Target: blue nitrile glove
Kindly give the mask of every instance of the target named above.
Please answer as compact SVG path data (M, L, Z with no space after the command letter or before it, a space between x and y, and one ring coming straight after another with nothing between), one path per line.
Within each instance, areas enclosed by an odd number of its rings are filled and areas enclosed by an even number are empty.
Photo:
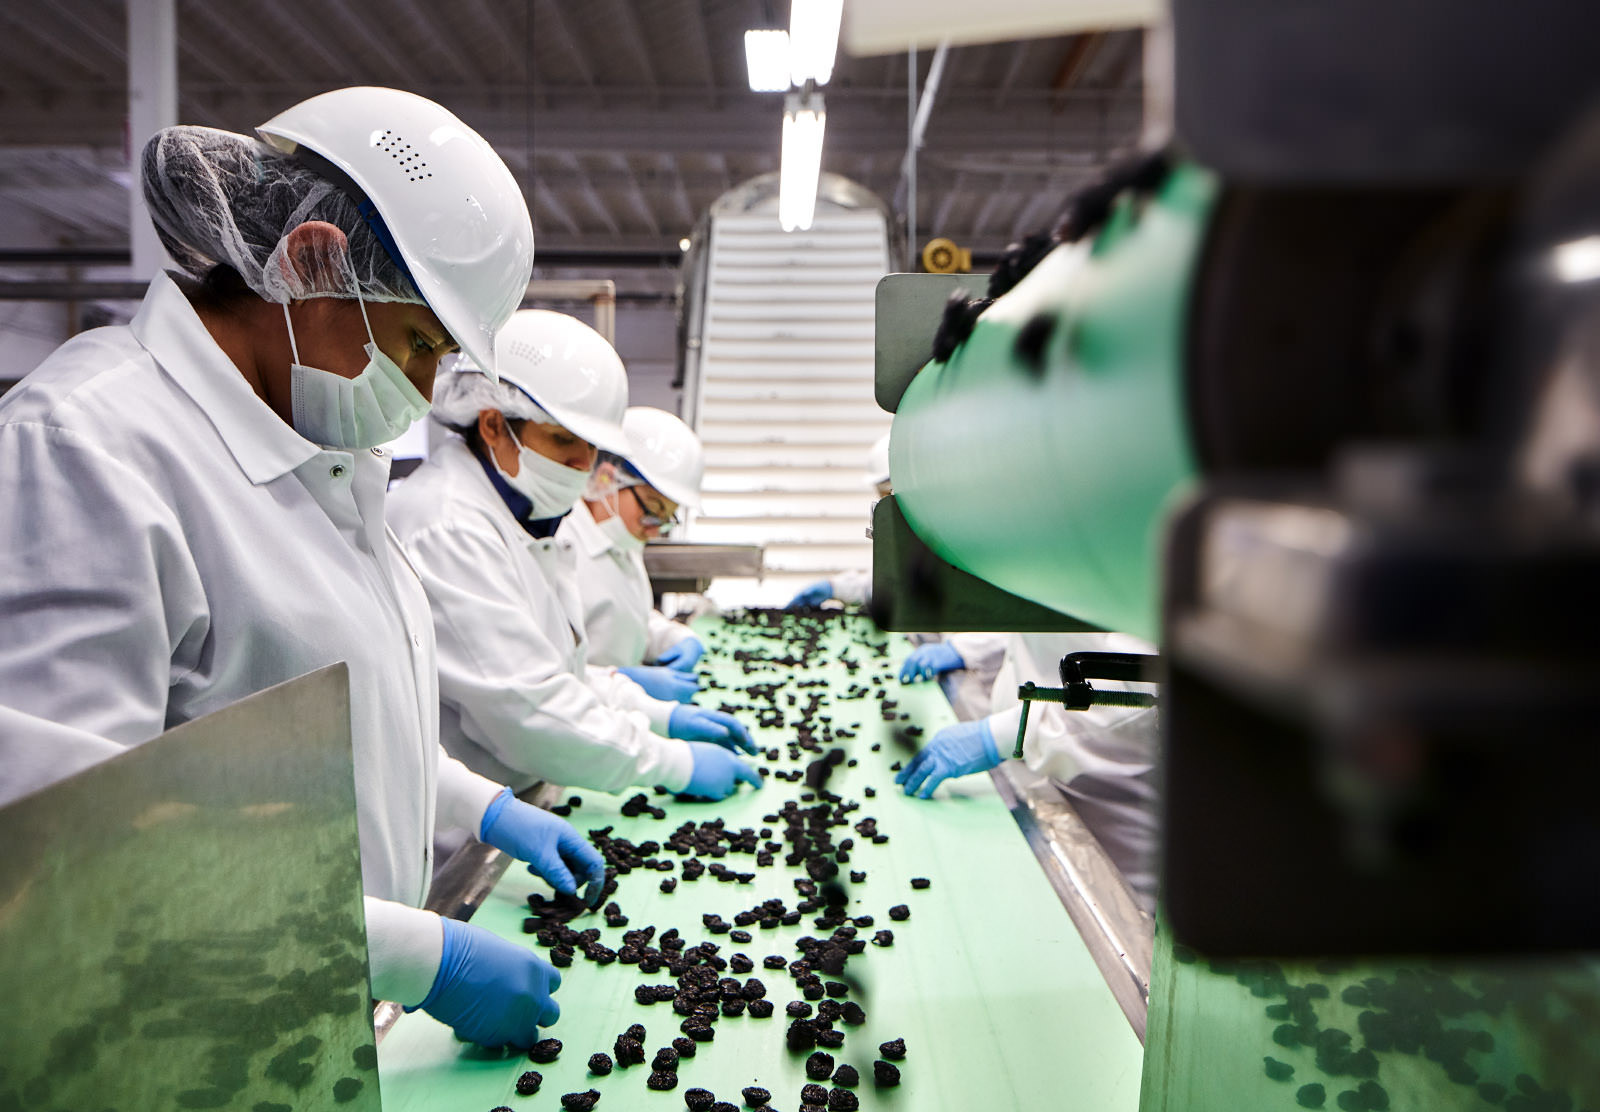
M906 658L899 672L899 682L906 684L933 678L944 673L965 668L965 662L957 650L946 642L934 642L917 646Z
M669 717L668 735L673 738L694 742L712 742L731 750L736 747L747 753L755 753L756 746L747 728L731 715L721 711L690 705L674 707Z
M986 718L974 721L959 723L940 730L895 777L895 782L904 785L905 794L927 799L945 779L991 769L1000 764L1002 760Z
M809 585L796 594L787 605L786 609L795 609L819 606L833 597L833 589L830 580L820 580Z
M655 662L659 665L686 672L692 672L705 651L705 644L697 637L689 636L681 639L666 649Z
M598 905L606 878L604 858L572 825L554 814L516 799L507 787L494 799L486 810L480 825L479 840L529 864L529 872L544 879L560 893L575 894L579 877L587 883L585 898L591 907Z
M707 742L691 741L690 748L693 761L693 771L689 782L683 791L683 795L720 800L734 793L740 779L759 789L762 783L760 775L743 761L721 745Z
M691 672L668 667L642 665L619 667L617 670L643 688L647 694L656 699L686 703L691 703L699 687L698 678Z
M551 996L561 985L561 975L554 967L528 949L471 924L443 918L443 956L431 990L418 1007L454 1029L458 1037L488 1047L512 1046L526 1051L539 1040L538 1028L555 1024L561 1012Z

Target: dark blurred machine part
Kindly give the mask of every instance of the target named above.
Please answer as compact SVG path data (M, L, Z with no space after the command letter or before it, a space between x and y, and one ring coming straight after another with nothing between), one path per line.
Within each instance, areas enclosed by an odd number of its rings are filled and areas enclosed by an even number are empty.
M1181 141L1199 161L1235 182L1319 187L1408 183L1452 186L1516 181L1594 106L1597 14L1594 5L1566 0L1526 0L1515 5L1474 0L1342 0L1335 4L1300 0L1172 0L1177 91L1176 124Z
M1592 799L1600 768L1600 637L1600 200L1600 127L1594 114L1600 17L1587 5L1535 4L1514 14L1488 4L1260 8L1178 2L1179 133L1226 179L1194 300L1186 380L1203 485L1169 529L1163 635L1166 814L1164 897L1179 937L1213 953L1519 952L1600 947L1600 818ZM1203 56L1256 50L1248 112L1239 68L1198 65Z
M896 414L891 450L895 499L911 532L949 565L1069 616L1161 639L1166 806L1164 900L1178 938L1215 955L1600 950L1600 744L1600 637L1600 223L1599 8L1567 3L1272 4L1175 0L1179 162L1161 185L1125 191L1077 249L1060 247L970 324L953 353L878 395ZM882 577L915 592L915 566Z

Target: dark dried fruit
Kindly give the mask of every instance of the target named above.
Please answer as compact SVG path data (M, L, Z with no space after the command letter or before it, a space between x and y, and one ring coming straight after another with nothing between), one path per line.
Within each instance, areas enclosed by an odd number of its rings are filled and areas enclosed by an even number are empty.
M859 1099L856 1094L847 1089L835 1088L830 1092L827 1106L828 1112L856 1112L859 1108Z
M806 1002L797 1000L789 1003L785 1008L786 1014L794 1018L806 1018L811 1016L814 1010L812 1005Z
M756 1108L769 1102L771 1098L770 1090L757 1086L751 1086L743 1089L741 1094L745 1102L749 1107Z
M859 1073L856 1068L848 1064L841 1064L835 1072L832 1079L833 1084L837 1086L843 1086L852 1088L858 1085L860 1080Z
M621 1067L643 1064L644 1060L644 1052L642 1044L636 1039L623 1035L617 1038L614 1045L614 1053L617 1065Z
M818 1084L810 1083L802 1087L801 1098L803 1102L810 1104L825 1105L828 1097L828 1089Z
M911 887L916 890L924 890L930 887L931 882L928 878L920 877L911 878Z
M588 1112L595 1107L601 1096L599 1090L591 1089L584 1092L574 1092L565 1094L560 1098L562 1107L570 1112Z
M708 1112L716 1101L714 1094L703 1088L689 1088L684 1094L685 1105L693 1112Z
M747 1009L747 1014L754 1018L770 1018L774 1013L774 1004L768 999L758 999L749 1002Z
M693 1040L683 1036L672 1039L672 1047L678 1054L681 1059L694 1057L698 1046Z
M651 1073L646 1081L647 1088L653 1091L666 1091L676 1088L678 1081L678 1076L675 1071L665 1070L659 1070Z
M874 1084L878 1087L890 1087L897 1086L900 1082L900 1072L897 1067L886 1061L879 1060L874 1062Z
M897 1061L904 1059L906 1052L906 1047L903 1038L898 1038L880 1044L880 1054L886 1059Z
M562 1041L552 1038L539 1041L529 1050L529 1058L536 1063L547 1064L556 1060L562 1049Z
M806 1062L805 1069L807 1077L816 1080L824 1080L830 1078L834 1069L834 1060L832 1055L819 1051L810 1055Z
M516 1083L516 1091L518 1095L527 1096L537 1093L542 1083L542 1075L537 1071L530 1070L521 1074Z
M676 1070L679 1063L679 1053L671 1047L664 1047L659 1049L653 1059L651 1067L653 1071Z
M588 1068L591 1073L602 1076L609 1075L613 1069L613 1063L611 1057L604 1053L595 1053L588 1059Z
M905 921L909 919L910 915L910 910L908 906L903 904L891 907L888 912L890 919L897 921Z

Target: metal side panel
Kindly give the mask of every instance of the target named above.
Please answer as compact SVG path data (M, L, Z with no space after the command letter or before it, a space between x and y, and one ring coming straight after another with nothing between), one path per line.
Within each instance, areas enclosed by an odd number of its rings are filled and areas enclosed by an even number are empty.
M378 1112L380 1100L370 1003L350 733L347 670L342 663L271 689L130 750L0 810L0 987L7 1017L0 1025L0 1110L98 1110L217 1109L258 1112L319 1108Z
M948 274L897 273L883 276L875 290L875 389L878 405L887 412L895 412L910 381L928 363L946 302L957 291L968 297L985 297L989 274Z

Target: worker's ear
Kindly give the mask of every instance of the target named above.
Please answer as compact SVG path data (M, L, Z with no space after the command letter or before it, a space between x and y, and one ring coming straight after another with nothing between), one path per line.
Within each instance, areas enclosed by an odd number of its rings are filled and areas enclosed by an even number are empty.
M295 227L285 236L284 249L278 254L278 264L283 270L282 278L291 292L303 297L311 291L326 294L354 292L353 275L350 269L347 237L339 227L325 221L309 221Z

